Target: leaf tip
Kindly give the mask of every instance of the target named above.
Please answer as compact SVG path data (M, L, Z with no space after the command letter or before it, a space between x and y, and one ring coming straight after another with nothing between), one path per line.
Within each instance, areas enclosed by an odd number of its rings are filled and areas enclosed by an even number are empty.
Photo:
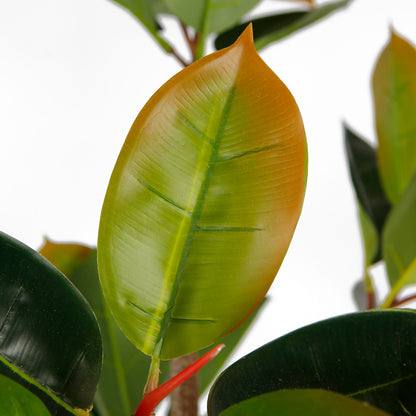
M244 46L252 46L254 49L254 44L253 27L252 23L249 23L242 33L238 38L235 43L235 45L240 44Z

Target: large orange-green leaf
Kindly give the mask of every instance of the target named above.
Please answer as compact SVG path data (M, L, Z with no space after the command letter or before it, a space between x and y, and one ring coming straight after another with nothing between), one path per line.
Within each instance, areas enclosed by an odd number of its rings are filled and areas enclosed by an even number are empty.
M391 202L396 203L406 188L416 168L416 51L414 47L392 31L390 41L383 51L377 63L373 77L373 88L375 108L376 124L379 143L378 155L381 175L386 193Z
M100 278L105 297L119 326L139 349L156 357L170 358L198 350L222 337L244 320L262 299L276 275L292 237L300 212L304 193L306 170L306 149L304 129L298 108L290 92L257 54L253 46L252 35L248 29L234 45L198 61L172 78L150 99L133 124L114 169L103 205L98 240L98 259Z

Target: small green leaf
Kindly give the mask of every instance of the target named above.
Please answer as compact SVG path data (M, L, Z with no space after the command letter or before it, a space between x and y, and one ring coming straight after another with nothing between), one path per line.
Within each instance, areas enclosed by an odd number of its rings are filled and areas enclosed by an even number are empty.
M101 285L108 304L119 326L131 341L144 352L157 358L168 359L199 350L222 338L244 320L262 300L274 278L286 253L300 214L305 189L306 167L306 145L304 129L299 110L290 92L255 52L250 31L246 31L235 45L206 57L186 68L170 80L151 98L133 124L114 169L102 209L98 242L98 262Z
M416 185L416 174L408 186L408 188L394 207L387 221L383 235L383 257L386 263L389 280L392 290L390 297L394 296L404 287L411 284L416 284Z
M381 234L379 234L377 229L367 213L364 209L358 201L359 217L361 226L361 230L364 242L365 252L366 257L365 262L365 266L368 267L382 259L381 258Z
M122 6L137 18L147 29L150 33L161 46L165 50L169 52L171 49L170 45L159 35L160 26L159 25L157 19L158 14L168 12L168 9L164 8L163 0L112 0L116 3Z
M3 416L51 416L45 405L43 403L39 398L28 390L27 390L19 384L8 378L0 374L0 414Z
M309 416L390 416L383 411L371 406L366 403L355 400L339 394L323 390L315 389L293 389L291 390L281 390L260 395L232 406L223 411L219 416L268 416L272 415L285 416L292 416L296 415Z
M416 349L416 312L400 310L383 310L356 313L330 319L307 326L284 336L258 349L230 366L217 380L211 390L208 403L209 416L216 416L232 405L261 394L283 389L302 388L324 389L346 395L351 398L361 400L396 416L406 416L416 413L416 361L413 356Z
M377 159L375 149L345 125L344 127L345 141L351 177L359 203L361 227L366 249L366 262L367 266L375 263L381 259L381 236L386 219L390 211L391 207L384 193L378 171Z
M377 63L373 76L373 92L374 96L376 125L379 143L378 156L381 175L386 194L392 203L396 203L405 190L416 168L416 50L412 45L392 31L390 41L383 51Z
M258 4L260 0L236 0L232 1L216 0L194 0L190 1L176 0L163 0L168 8L183 22L187 25L191 26L195 29L197 33L202 33L207 34L221 31L235 24L249 11Z
M101 338L97 322L91 309L77 289L71 284L67 278L35 251L7 235L0 232L0 373L18 382L42 399L52 415L62 412L72 414L79 408L86 410L92 406L102 363L102 355Z
M255 44L258 51L272 43L292 34L297 31L314 23L324 18L328 15L348 5L352 0L344 0L331 3L328 3L310 10L306 10L281 13L251 20L230 29L220 34L215 41L215 46L217 50L230 46L241 34L250 22L253 24L253 29Z

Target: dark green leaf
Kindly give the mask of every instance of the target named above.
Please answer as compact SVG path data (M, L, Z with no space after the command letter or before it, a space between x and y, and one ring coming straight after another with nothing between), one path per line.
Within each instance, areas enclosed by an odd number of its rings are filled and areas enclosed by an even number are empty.
M41 400L35 395L14 381L0 374L0 414L3 416L50 416L50 414Z
M5 234L0 233L0 373L12 378L33 392L44 401L52 415L72 413L74 408L88 409L92 406L102 362L101 338L97 322L88 304L75 287L54 267L38 253L21 243Z
M391 208L391 206L385 195L382 187L378 169L377 158L375 149L345 125L344 128L345 141L351 177L358 200L367 217L375 227L377 232L377 238L375 255L368 259L370 264L375 263L381 259L381 237L384 225ZM365 240L370 233L366 231L368 229L364 220L362 220L362 229Z
M352 0L343 0L323 5L307 11L301 11L287 12L259 18L243 23L220 34L215 41L215 46L217 50L230 46L240 35L251 21L252 23L256 49L259 50L271 43L290 35L297 31L318 21L333 12L349 4Z
M412 311L394 310L385 310L357 313L329 319L300 329L278 339L253 352L232 365L218 378L211 391L208 406L209 416L216 416L230 406L252 397L276 390L298 388L317 388L337 392L359 400L365 401L396 416L405 416L416 413L416 362L414 358L416 347L416 313Z
M296 415L309 416L388 416L388 414L378 409L360 401L355 400L339 394L323 390L313 389L294 389L290 390L281 390L260 395L227 408L220 416L268 416L272 415L285 416L292 416Z

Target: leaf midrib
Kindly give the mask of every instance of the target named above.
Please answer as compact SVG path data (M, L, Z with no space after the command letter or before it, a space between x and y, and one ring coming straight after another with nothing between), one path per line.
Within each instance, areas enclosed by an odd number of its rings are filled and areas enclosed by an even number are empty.
M154 357L160 355L168 326L172 319L172 314L176 301L182 276L188 257L193 239L195 234L198 230L198 224L202 211L212 176L214 167L218 159L218 154L226 123L229 115L232 102L234 97L235 87L233 87L229 90L218 124L215 139L212 143L211 155L207 166L204 178L199 190L195 205L190 217L190 223L188 228L187 235L182 241L184 241L181 255L173 281L168 305L162 317L158 336L155 343L156 349L154 352Z

